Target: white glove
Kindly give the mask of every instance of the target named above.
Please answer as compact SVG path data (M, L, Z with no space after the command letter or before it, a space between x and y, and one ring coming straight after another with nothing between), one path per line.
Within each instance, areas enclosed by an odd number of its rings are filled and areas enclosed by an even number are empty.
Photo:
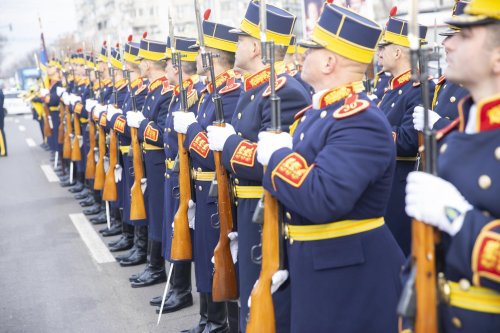
M238 232L230 232L228 235L229 240L230 238L230 250L233 262L234 263L238 262L237 261L238 245Z
M90 113L92 112L92 109L99 103L94 99L90 99L90 98L86 100L85 107L86 111Z
M113 106L115 105L109 104L107 110L107 120L110 121L111 121L112 117L117 114L121 114L124 112L120 109Z
M66 92L66 88L62 87L56 87L56 93L58 97L61 97L63 94L64 93Z
M207 126L207 135L210 149L217 151L222 151L225 143L230 136L236 133L232 125L227 124L223 127L215 126Z
M44 97L50 94L50 90L46 88L41 88L40 91L40 96L43 97Z
M94 118L99 119L101 113L106 111L107 107L106 105L97 104L93 109L92 111Z
M466 212L472 208L471 204L464 198L454 185L447 181L435 176L421 172L411 172L407 178L406 195L406 213L416 219L437 227L441 230L453 236L460 231L463 224L463 217Z
M81 97L74 94L70 94L69 97L70 95L70 103L73 107L77 102L81 102Z
M269 162L272 155L275 151L281 148L286 147L291 149L293 146L293 140L289 133L283 132L279 133L265 132L260 132L258 136L259 140L257 150L257 159L262 165L266 166Z
M191 124L196 122L196 118L193 112L186 112L178 111L172 113L174 117L174 130L178 133L186 134L188 128Z
M193 200L189 200L188 205L188 218L189 228L195 230L195 220L196 204Z
M83 141L84 143L83 138L83 137L82 135L78 135L77 137L79 146L81 148L83 145Z
M276 272L275 272L272 277L271 290L271 294L278 290L281 285L288 279L289 275L289 274L288 270L280 270ZM250 309L251 305L251 295L248 300L248 306ZM254 289L257 284L258 284L259 280L258 279L254 285Z
M413 120L414 128L418 131L423 131L424 125L424 114L425 109L421 106L416 106L414 109L413 116ZM432 129L435 123L441 118L436 112L429 110L429 127Z
M116 163L114 173L115 183L119 183L122 179L122 175L123 169L121 165Z
M147 178L142 178L141 181L141 189L143 193L144 194L146 190L147 186Z
M63 92L62 96L61 94L61 99L62 99L64 104L67 106L71 105L70 104L70 97L68 93L67 92Z
M372 101L379 99L377 98L379 97L375 94L368 94L367 97Z
M128 111L126 115L127 121L128 126L136 128L139 128L141 123L145 118L141 111L140 112Z

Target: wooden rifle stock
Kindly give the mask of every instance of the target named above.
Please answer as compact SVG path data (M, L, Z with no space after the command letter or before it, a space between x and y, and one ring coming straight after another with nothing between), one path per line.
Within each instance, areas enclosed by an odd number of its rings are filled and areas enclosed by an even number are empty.
M273 274L279 270L280 264L280 250L279 205L277 200L268 191L264 191L264 223L262 229L262 261L261 270L258 282L254 287L251 294L251 303L249 319L246 332L249 333L275 333L275 318L271 290L272 278Z
M104 189L105 177L104 162L105 152L106 147L105 144L105 134L104 129L100 126L98 127L99 139L98 143L99 147L99 157L98 161L96 165L96 171L94 185L94 190L102 190Z
M142 154L138 138L137 132L137 128L130 127L131 135L131 145L133 157L134 182L131 188L131 196L130 219L135 220L145 219L147 216L145 206L144 196L142 190L141 185L141 181L144 176L144 173L142 159Z
M437 285L436 268L435 245L434 228L413 218L412 223L412 251L413 263L416 267L415 287L416 291L416 306L415 333L438 333L437 304ZM423 133L419 131L419 147L423 147ZM420 148L420 155L423 163L426 163L425 158L425 152Z
M75 113L74 114L74 138L71 151L71 160L74 161L81 161L82 157L81 150L79 142L79 138L81 135L81 128L80 124L79 115Z
M117 164L117 143L115 130L111 129L109 134L110 138L109 147L109 167L105 176L104 190L103 191L102 199L106 201L117 201L117 188L115 178L115 168Z
M178 140L179 174L179 193L180 191L179 207L174 218L174 230L171 249L171 256L172 260L192 260L192 246L191 237L189 229L188 213L189 203L191 199L191 186L188 153L184 146L185 134L178 134Z
M58 141L57 139L58 144L63 144L64 142L64 119L65 115L64 110L64 105L61 101L59 107L59 122L60 120L58 131Z
M46 138L52 136L52 129L50 126L49 120L50 114L50 110L47 104L43 102L42 105L43 105L44 115L43 114L44 120L44 134Z
M91 114L89 114L89 151L87 155L87 159L85 173L85 179L95 179L96 167L95 159L94 154L96 144L95 135L95 125Z
M66 159L71 159L71 134L73 131L71 120L71 114L70 114L68 106L64 105L65 114L66 120L66 130L64 135L63 152L63 158Z
M228 235L233 229L233 219L227 171L222 164L220 151L213 151L216 170L216 175L218 187L218 209L220 232L219 240L214 250L214 268L212 295L214 301L221 301L234 300L238 298L237 280L235 267L232 258L230 250L230 242Z

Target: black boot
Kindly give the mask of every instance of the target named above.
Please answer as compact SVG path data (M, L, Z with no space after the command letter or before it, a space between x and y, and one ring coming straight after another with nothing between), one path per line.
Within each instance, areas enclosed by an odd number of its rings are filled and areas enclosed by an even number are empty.
M230 333L239 333L239 306L237 301L230 301L226 302L228 314L229 330Z
M119 209L116 209L112 215L113 219L112 220L113 222L110 229L102 231L101 234L105 237L114 236L122 234L122 219L121 214ZM129 234L133 235L133 232Z
M188 330L182 330L181 333L201 333L204 331L207 324L208 312L208 300L209 294L205 293L199 293L200 295L199 300L200 298L200 319L198 325Z
M191 292L191 262L173 262L174 268L172 279L172 294L165 303L163 308L162 313L174 312L183 308L193 305L193 300ZM159 307L155 310L159 313L160 309Z
M102 210L102 208L100 204L95 204L85 209L84 208L83 213L86 215L95 215L101 212Z
M86 188L84 190L74 196L75 199L78 200L86 199L90 194L91 189Z
M148 231L148 226L136 226L134 234L134 246L135 250L128 258L124 258L121 260L119 260L119 264L123 267L133 266L145 263L147 258Z
M122 233L122 235L117 242L112 242L109 244L109 250L112 252L122 251L131 249L133 245L133 235L123 235Z
M207 298L208 318L206 326L202 333L227 333L229 330L229 326L227 318L227 309L226 302L215 302L212 300L211 293L207 294Z
M67 190L71 193L78 193L83 191L84 187L85 186L81 183L79 183L73 187L72 187Z
M161 254L161 247L162 243L157 241L150 240L150 250L149 263L146 269L143 273L138 279L131 282L131 288L137 288L144 287L164 282L166 281L165 262Z
M96 202L92 196L88 196L83 200L79 202L80 206L84 207L88 207L93 205L97 203Z

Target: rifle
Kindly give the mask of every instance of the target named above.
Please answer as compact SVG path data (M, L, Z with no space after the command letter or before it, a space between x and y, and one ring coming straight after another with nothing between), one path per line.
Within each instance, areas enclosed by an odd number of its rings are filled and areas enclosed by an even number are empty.
M95 125L92 116L91 111L88 116L89 122L89 150L87 156L86 166L85 173L85 179L91 180L95 178L96 169L96 165L94 156L94 152L96 144L95 135ZM90 89L89 94L89 98L94 99L95 96L91 82L90 71L86 66L85 67L88 76ZM101 84L100 77L97 70L94 65L94 73L98 79L99 89ZM93 49L92 52L93 55Z
M251 294L251 304L247 329L247 333L258 332L275 332L275 317L271 291L272 277L282 266L282 231L279 202L268 191L264 191L264 221L262 229L262 253L261 270L257 284L254 287ZM276 77L274 65L275 59L275 46L273 41L267 41L266 33L267 29L266 4L264 0L260 0L260 36L262 48L262 61L264 64L269 63L270 67L270 82L271 92L270 96L271 108L271 128L267 130L278 134L281 130L280 107L280 99L276 94L275 85Z
M130 127L131 137L131 148L129 151L129 156L132 151L133 168L134 172L134 181L131 190L130 219L135 220L145 219L147 215L145 206L144 195L141 188L141 181L144 176L142 154L137 132L137 128ZM138 112L137 107L136 97L131 85L131 78L130 73L127 68L123 53L121 53L122 69L124 76L127 81L128 92L131 98L133 112ZM132 42L132 35L129 35L128 41Z
M171 248L171 256L172 260L192 260L192 246L191 237L189 229L188 212L188 204L192 197L191 188L191 179L188 153L183 144L185 139L185 134L178 133L178 150L179 172L179 207L174 217L174 230ZM180 111L187 112L187 96L183 85L182 64L182 57L181 53L175 50L175 40L173 24L171 16L169 11L168 21L169 19L169 31L172 53L172 65L177 68L178 72L180 95L181 107Z
M413 322L416 333L438 333L437 306L437 289L436 268L434 228L413 218L412 225L412 268L410 276L404 288L397 310L399 315ZM422 101L424 109L424 127L423 132L419 133L419 146L424 148L419 150L425 172L436 174L436 142L435 135L429 126L429 104L428 71L426 57L428 50L420 48L419 32L417 18L418 11L417 0L412 0L410 7L409 37L412 66L412 78L421 82ZM418 69L419 60L420 60L420 73Z
M64 126L65 110L65 106L61 99L59 105L60 110L59 114L60 124L58 130L58 144L64 144ZM68 75L64 67L64 66L63 66L61 71L63 75L64 79L64 83L67 88L68 85ZM62 59L62 64L64 65L64 55L61 51Z
M65 109L66 127L65 135L64 139L63 148L63 158L66 159L71 159L71 137L73 130L71 122L71 114L68 106L64 105ZM76 82L76 78L75 76L74 69L70 61L70 68L73 78L73 82ZM71 160L70 162L70 168L72 165Z
M43 132L46 139L51 136L52 136L52 129L50 125L49 119L49 115L50 111L48 105L44 102L42 100L42 105L44 112L43 116L44 122L44 128ZM39 73L41 83L43 88L46 88L45 83L41 75L41 69L37 54L35 53L34 55L38 73Z
M214 157L216 173L218 206L219 226L220 235L219 240L214 250L214 271L213 278L212 297L214 301L221 301L234 300L238 298L237 280L235 267L231 255L228 235L233 229L233 219L230 192L230 187L227 172L222 164L220 151L213 151ZM211 82L213 89L212 99L215 106L215 126L224 127L224 115L221 97L218 93L216 88L216 79L213 62L214 54L206 51L205 47L203 29L198 0L194 0L196 18L198 33L198 37L204 68L209 70Z

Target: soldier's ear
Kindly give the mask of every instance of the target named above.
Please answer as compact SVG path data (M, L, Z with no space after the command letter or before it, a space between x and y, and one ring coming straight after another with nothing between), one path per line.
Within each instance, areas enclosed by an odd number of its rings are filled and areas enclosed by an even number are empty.
M335 69L338 63L338 59L333 54L329 52L325 52L324 56L324 60L321 64L321 72L325 74L331 74Z

